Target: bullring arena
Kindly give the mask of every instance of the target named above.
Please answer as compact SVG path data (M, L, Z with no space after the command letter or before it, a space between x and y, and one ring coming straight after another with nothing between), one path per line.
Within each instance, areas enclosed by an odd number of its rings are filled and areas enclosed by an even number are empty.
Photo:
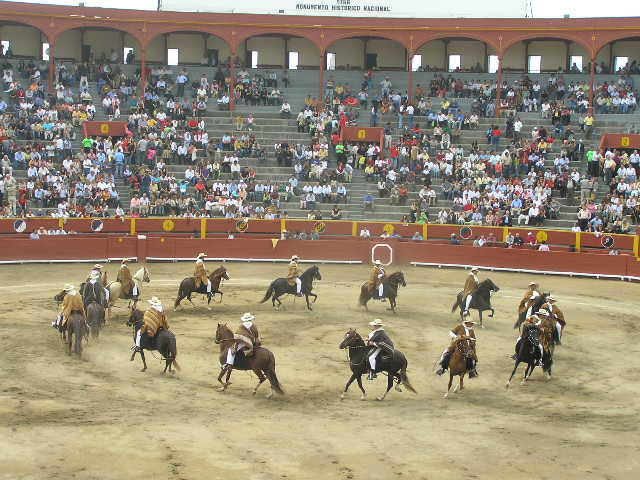
M629 16L582 18L592 5L563 2L566 12L537 0L476 5L466 0L445 6L395 0L263 4L247 0L233 6L201 0L142 2L133 10L115 0L105 8L2 2L0 9L0 377L0 459L2 479L355 479L637 479L640 465L638 341L640 261L640 117L637 100L640 77L640 10L620 7ZM280 307L270 294L282 290Z

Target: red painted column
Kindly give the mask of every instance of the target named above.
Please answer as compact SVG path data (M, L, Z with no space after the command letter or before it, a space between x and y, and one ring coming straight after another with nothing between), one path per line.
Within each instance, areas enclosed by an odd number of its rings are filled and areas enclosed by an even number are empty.
M502 56L498 56L498 62L499 60L498 69L497 87L496 96L496 117L500 118L501 89L501 87L503 80L502 60L503 60Z
M236 51L232 49L231 54L230 77L230 86L229 84L230 96L229 111L232 112L235 110L235 86L236 78L235 65Z
M324 75L326 59L326 52L322 49L320 53L319 70L319 98L318 100L320 109L325 109L323 108L324 102Z
M142 47L141 52L141 67L140 90L140 94L142 99L144 99L145 92L146 88L146 80L147 82L145 71L146 73L146 49Z
M592 57L591 62L590 76L589 93L589 114L592 115L594 111L593 106L594 93L595 77L595 67L596 59Z
M52 95L55 91L55 61L54 57L55 57L54 53L55 49L54 43L49 43L49 61L48 84L48 92Z
M408 89L407 87L408 95L408 101L411 105L412 104L414 103L413 94L413 74L412 63L414 56L413 52L408 55Z

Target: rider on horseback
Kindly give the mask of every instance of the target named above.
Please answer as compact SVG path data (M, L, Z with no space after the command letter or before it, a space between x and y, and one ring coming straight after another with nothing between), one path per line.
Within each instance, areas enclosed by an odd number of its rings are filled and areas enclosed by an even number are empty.
M110 294L108 288L106 288L107 284L107 272L102 272L103 266L99 264L95 264L90 272L88 277L87 282L94 285L99 281L105 292L105 303L108 303Z
M547 302L541 306L540 311L544 310L549 312L551 319L555 321L555 326L557 333L556 345L561 345L561 338L563 330L566 324L563 313L556 304L556 299L551 295L546 296Z
M138 331L136 337L134 351L141 351L141 345L142 335L145 335L145 340L150 340L154 338L160 329L170 330L163 308L162 304L157 297L152 297L148 302L151 307L147 309L144 314L142 327Z
M539 287L537 283L533 281L529 283L528 289L520 303L518 309L518 313L521 314L526 311L525 315L527 319L532 313L532 309L535 299L541 296L541 294L538 289Z
M134 297L138 297L138 289L134 282L130 271L127 264L130 260L127 258L123 258L117 277L117 281L121 284L122 291L124 298Z
M81 313L85 318L85 311L82 297L73 285L67 283L64 288L65 294L62 305L62 310L54 322L52 322L52 328L58 328L61 332L65 329L67 322L73 312Z
M368 357L370 368L368 379L371 380L375 379L377 376L375 372L376 368L376 359L382 350L384 350L389 353L393 353L394 349L394 344L384 330L384 325L380 319L376 319L368 324L372 329L368 337L367 345L375 347Z
M101 276L97 270L93 269L90 273L86 283L84 284L84 288L82 292L83 300L86 306L91 302L95 302L102 306L106 307L108 299L108 291L100 281Z
M478 267L472 267L472 268L465 282L463 293L464 308L463 315L468 317L469 313L469 309L472 298L479 285L479 280L477 276L479 269Z
M288 266L288 271L287 276L288 284L291 286L296 285L296 296L302 296L301 289L302 284L299 275L302 273L298 267L298 262L299 258L297 255L293 255L290 262Z
M379 299L384 301L383 280L386 276L386 271L385 273L384 267L379 259L376 259L374 263L373 269L371 271L369 281L369 291L375 299Z
M465 319L462 323L453 328L449 333L452 340L449 347L442 353L439 363L440 367L435 373L440 376L448 369L450 359L455 347L455 340L463 335L469 337L475 341L476 338L474 328L475 322L469 319ZM475 347L474 345L473 354L473 363L472 367L469 371L469 377L472 378L478 376L476 366L478 361Z
M237 353L243 350L245 357L253 356L254 347L257 347L261 345L261 339L257 328L253 321L256 318L251 313L247 312L241 318L241 324L234 334L235 344L230 347L227 351L227 356L226 363L223 367L223 369L233 367L235 361L235 357Z
M200 253L197 257L195 265L195 270L194 274L195 282L195 286L196 290L199 289L202 284L206 284L207 288L207 293L211 293L212 287L211 281L208 276L208 273L204 265L204 259L207 255L204 253Z
M534 325L539 327L542 323L542 319L537 315L550 315L546 310L544 311L540 311L536 314L529 316L525 321L523 326L522 331L524 331L527 325ZM539 342L538 345L540 352L540 357L538 360L538 365L542 365L543 353L543 346L541 342ZM516 341L516 351L518 351L520 347L520 343L522 338L523 337L519 336ZM515 360L517 357L516 353L511 357Z

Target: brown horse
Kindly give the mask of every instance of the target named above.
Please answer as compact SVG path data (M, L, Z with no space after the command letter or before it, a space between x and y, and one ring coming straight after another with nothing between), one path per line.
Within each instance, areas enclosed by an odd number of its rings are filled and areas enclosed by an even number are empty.
M73 312L67 322L66 327L67 336L68 354L71 355L72 351L73 336L75 335L75 342L74 353L79 357L82 355L82 339L88 339L89 331L85 320L82 314Z
M261 347L256 347L251 356L247 357L240 353L236 355L233 367L222 368L217 381L222 385L218 390L224 392L231 383L229 380L232 369L243 370L251 370L257 375L259 382L253 390L252 395L256 394L261 384L268 378L272 389L266 398L271 398L274 391L282 396L284 393L276 374L275 367L275 358L272 352L265 348ZM220 351L219 360L221 365L226 364L227 353L228 349L235 347L235 339L233 333L226 324L218 324L215 339L215 343L220 345ZM226 372L226 378L223 383L222 379Z
M396 298L398 294L398 287L401 286L406 287L406 282L403 274L401 271L397 271L382 280L383 288L383 298L389 298L390 308L395 315L396 312ZM361 287L361 291L359 299L359 305L368 311L367 303L373 296L374 292L370 291L369 286L369 282L364 282Z
M475 339L463 335L454 341L455 345L449 363L449 370L450 376L447 391L444 395L444 398L448 398L452 385L455 375L459 377L459 384L454 387L454 393L455 393L464 389L464 376L469 370L469 363L474 358L475 348Z
M179 287L178 294L174 304L174 311L178 309L181 301L185 298L195 307L191 298L192 293L199 293L207 296L207 304L210 311L211 309L209 306L212 299L216 293L220 294L220 301L221 303L223 294L219 289L222 280L228 280L230 277L225 267L221 266L211 273L208 278L211 282L212 286L211 292L209 294L206 289L207 285L202 282L199 288L195 287L196 282L194 277L188 277L182 280Z

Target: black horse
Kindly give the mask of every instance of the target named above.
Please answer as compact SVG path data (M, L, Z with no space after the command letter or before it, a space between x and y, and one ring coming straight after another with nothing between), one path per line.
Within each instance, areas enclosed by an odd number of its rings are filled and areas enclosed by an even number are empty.
M389 298L390 308L395 315L396 311L396 298L398 295L398 290L399 286L406 287L406 282L402 271L397 271L384 278L382 281L383 289L383 295L381 298L375 297L377 299ZM371 292L369 288L369 282L366 282L361 285L361 290L359 300L359 305L368 311L367 303L373 296L375 293L377 296L377 291Z
M101 329L105 324L105 311L107 303L106 296L104 288L100 282L92 283L81 283L80 290L85 308L87 319L87 323L90 329L92 338L97 339Z
M287 294L296 295L296 286L289 285L287 278L278 278L271 283L264 297L259 303L263 303L271 298L274 309L275 308L279 308L282 304L278 297ZM305 296L307 308L312 310L309 300L309 296L314 297L313 303L315 303L317 299L317 295L312 292L314 280L322 280L318 266L314 265L306 270L300 277L301 283L301 293ZM278 306L276 307L276 301L278 302Z
M175 335L170 330L160 329L153 338L149 338L143 335L141 339L141 347L139 351L143 362L143 367L142 372L146 371L147 367L144 350L155 350L159 352L165 361L165 366L162 374L168 371L173 373L172 364L176 370L181 370L176 360L177 350ZM137 309L131 309L131 313L127 322L127 326L133 326L133 333L134 343L138 331L143 325L144 312ZM130 360L133 361L138 350L134 350Z
M523 311L519 313L518 318L514 325L514 329L519 329L522 324L526 319L529 308L531 311L529 315L534 315L539 311L543 304L547 302L547 298L551 293L543 293L535 299L532 304Z
M223 293L219 289L222 280L229 280L230 277L225 267L221 266L210 274L209 276L212 286L211 292L207 292L207 285L202 282L199 288L194 287L196 282L195 277L188 277L182 280L180 284L177 297L174 303L174 311L180 306L180 302L185 298L194 306L191 297L193 293L198 293L207 296L207 305L209 306L216 293L220 295L220 302L222 302Z
M345 335L344 340L340 343L339 348L343 349L347 348L349 357L352 375L346 384L341 397L343 399L351 383L356 380L362 393L361 400L366 400L366 393L362 384L362 375L368 373L370 368L368 357L371 352L375 347L367 346L362 338L354 329L350 329ZM406 373L408 362L403 353L395 349L392 353L388 353L382 352L378 357L376 365L376 372L386 372L388 377L387 386L385 393L376 399L382 401L393 386L394 379L397 382L396 390L401 392L399 385L403 384L410 392L417 393L411 384Z
M523 328L522 334L520 340L516 343L514 359L515 363L513 370L505 388L509 388L512 379L520 363L528 363L521 384L524 384L531 375L536 365L542 361L544 366L544 359L540 351L540 336L541 334L539 325L531 323L527 323Z
M491 293L500 291L499 287L493 283L489 278L480 283L477 289L472 296L469 309L473 309L478 310L479 316L479 323L480 327L483 327L482 311L490 310L489 318L494 316L494 310L491 305ZM465 306L465 298L463 298L463 292L458 292L456 301L452 307L452 314L458 307L460 310L460 318L463 319L463 313Z

